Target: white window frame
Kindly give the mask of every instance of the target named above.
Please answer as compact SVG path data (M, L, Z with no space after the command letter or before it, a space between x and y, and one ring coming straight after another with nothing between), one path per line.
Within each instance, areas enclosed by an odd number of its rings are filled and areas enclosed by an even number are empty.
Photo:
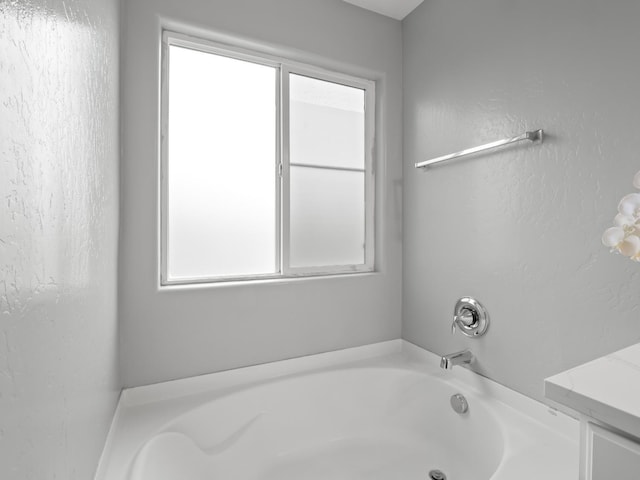
M375 271L375 122L375 82L293 61L199 38L165 29L162 32L160 77L160 96L159 149L160 155L159 182L159 216L160 286L184 285L209 283L319 276L371 272ZM251 62L275 68L277 77L276 84L277 117L276 126L276 157L273 162L276 173L276 262L279 273L201 277L188 279L170 280L167 273L168 257L168 151L169 50L169 46L177 46ZM289 105L289 74L297 74L365 90L365 259L364 264L336 265L313 267L291 267L289 262L290 242L290 218ZM363 170L325 167L334 170Z

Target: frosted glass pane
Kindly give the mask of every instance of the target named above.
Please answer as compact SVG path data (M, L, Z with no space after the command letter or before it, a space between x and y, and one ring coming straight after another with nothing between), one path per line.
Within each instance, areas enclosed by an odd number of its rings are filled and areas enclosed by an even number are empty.
M365 260L365 219L364 172L357 172L292 166L290 174L291 181L290 222L290 263L293 267L363 264Z
M269 67L180 47L170 46L169 90L168 195L167 271L169 279L258 274L276 272L276 91L276 69Z
M290 74L290 163L365 169L365 120L364 116L365 90L298 75Z

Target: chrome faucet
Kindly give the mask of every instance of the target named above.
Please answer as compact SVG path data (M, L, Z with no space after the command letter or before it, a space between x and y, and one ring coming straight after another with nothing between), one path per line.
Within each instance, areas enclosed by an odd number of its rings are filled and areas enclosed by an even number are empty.
M456 365L470 365L474 360L474 356L469 350L465 349L465 350L450 354L442 356L441 358L440 367L444 369L452 369Z

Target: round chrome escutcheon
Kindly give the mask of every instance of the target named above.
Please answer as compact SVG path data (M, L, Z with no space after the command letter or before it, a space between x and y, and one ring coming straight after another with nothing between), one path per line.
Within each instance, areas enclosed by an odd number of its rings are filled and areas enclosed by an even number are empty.
M465 335L469 337L479 337L486 333L489 326L489 316L487 311L481 303L475 299L470 297L462 297L457 302L455 306L452 327L452 332L455 332L456 327Z

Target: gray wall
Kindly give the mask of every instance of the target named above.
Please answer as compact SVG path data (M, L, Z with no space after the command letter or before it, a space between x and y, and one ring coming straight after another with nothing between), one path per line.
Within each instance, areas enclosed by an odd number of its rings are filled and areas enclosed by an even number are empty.
M118 107L118 1L109 0L50 1L0 2L0 247L0 476L3 480L92 479L120 391L117 379L116 261L118 206Z
M475 369L501 383L536 398L542 398L543 378L640 340L640 266L620 256L613 256L600 243L601 234L610 224L621 196L632 191L631 178L639 168L635 130L640 124L637 47L640 43L640 3L623 0L604 2L573 0L558 1L492 0L429 0L404 20L404 180L405 184L403 338L441 354L470 346L479 359ZM418 173L412 163L539 127L549 134L543 145L522 145ZM454 301L465 294L477 297L488 308L493 322L487 335L480 339L467 339L449 332Z
M386 340L400 337L401 324L401 81L401 23L336 0L207 0L130 0L124 5L123 28L125 35L123 89L123 155L122 198L124 205L121 227L119 286L123 380L128 387ZM245 46L282 54L294 60L308 61L332 69L378 80L380 124L377 147L380 157L378 176L379 207L376 238L379 249L379 272L369 275L158 290L157 243L158 91L159 17L202 29L201 35L228 34L246 39Z

